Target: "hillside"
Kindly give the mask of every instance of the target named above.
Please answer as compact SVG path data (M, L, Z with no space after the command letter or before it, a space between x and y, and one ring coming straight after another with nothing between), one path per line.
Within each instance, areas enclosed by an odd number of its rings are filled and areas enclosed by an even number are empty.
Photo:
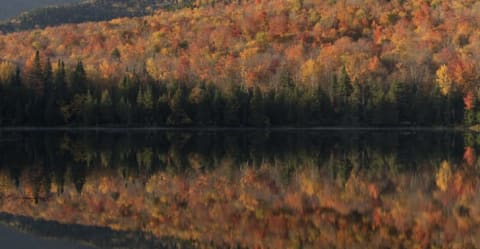
M43 7L49 5L57 4L72 3L79 0L2 0L0 10L0 21L5 19L14 17L22 12L30 10L34 8L38 8Z
M0 36L0 58L12 63L4 63L4 81L14 78L15 65L19 65L25 87L35 89L31 94L45 97L42 91L52 85L45 84L43 72L47 57L52 62L63 61L66 65L67 83L61 96L69 96L68 100L56 101L53 109L63 117L56 122L97 125L115 123L169 125L227 125L231 126L298 125L453 125L476 123L480 117L477 113L480 48L480 3L469 0L429 1L300 1L272 0L210 5L173 11L159 11L151 16L55 27ZM41 116L27 122L21 117L11 117L13 111L3 111L10 115L4 123L46 123ZM110 114L105 120L98 120L100 110ZM37 111L23 109L23 116L30 117ZM40 106L31 102L25 106Z
M80 1L77 3L58 5L53 5L36 9L22 13L22 14L0 23L0 31L5 33L57 25L71 23L79 23L93 21L103 21L121 17L127 17L144 16L152 13L157 9L177 6L173 2L164 0L92 0L88 1Z

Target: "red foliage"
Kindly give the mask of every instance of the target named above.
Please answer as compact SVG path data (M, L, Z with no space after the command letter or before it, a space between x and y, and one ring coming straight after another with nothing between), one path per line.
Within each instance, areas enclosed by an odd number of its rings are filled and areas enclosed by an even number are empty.
M466 146L465 149L464 155L463 157L467 164L470 166L474 165L474 164L476 161L476 153L474 148L470 146Z
M468 91L466 95L465 95L463 99L466 111L467 110L472 110L475 106L475 97L472 91Z

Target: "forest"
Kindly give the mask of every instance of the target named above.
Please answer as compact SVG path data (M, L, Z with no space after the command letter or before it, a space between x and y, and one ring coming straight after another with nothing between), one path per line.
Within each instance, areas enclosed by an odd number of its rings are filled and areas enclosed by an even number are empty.
M294 126L441 126L476 125L480 119L478 92L480 36L479 27L480 3L470 0L358 1L259 0L255 1L197 1L189 7L176 10L158 10L151 16L115 19L110 21L66 25L0 35L0 125L5 126L217 126L241 127Z

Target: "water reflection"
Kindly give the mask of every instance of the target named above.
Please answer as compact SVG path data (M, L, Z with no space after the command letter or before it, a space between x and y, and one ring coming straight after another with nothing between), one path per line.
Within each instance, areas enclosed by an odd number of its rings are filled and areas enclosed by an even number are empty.
M313 132L208 132L142 132L120 133L68 132L0 132L0 211L24 227L36 227L35 232L47 231L49 222L56 222L69 237L112 247L143 245L136 248L153 248L154 243L163 243L168 248L366 248L458 247L462 248L479 246L480 197L477 190L479 183L476 154L478 143L475 135L455 132L363 132L345 131ZM91 241L86 233L73 229L74 225L94 229L106 229L101 240ZM126 238L119 242L118 237Z

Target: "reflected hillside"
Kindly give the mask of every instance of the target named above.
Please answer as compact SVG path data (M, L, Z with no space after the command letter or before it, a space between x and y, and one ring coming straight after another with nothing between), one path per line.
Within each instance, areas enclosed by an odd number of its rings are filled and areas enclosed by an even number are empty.
M188 241L196 248L427 248L435 247L468 248L479 244L480 197L478 193L479 181L476 137L472 134L447 132L328 132L224 132L92 133L1 133L0 178L0 211L6 214L68 226L82 226L102 228L118 234L136 232L150 236L153 241L161 241L168 237L178 241Z

